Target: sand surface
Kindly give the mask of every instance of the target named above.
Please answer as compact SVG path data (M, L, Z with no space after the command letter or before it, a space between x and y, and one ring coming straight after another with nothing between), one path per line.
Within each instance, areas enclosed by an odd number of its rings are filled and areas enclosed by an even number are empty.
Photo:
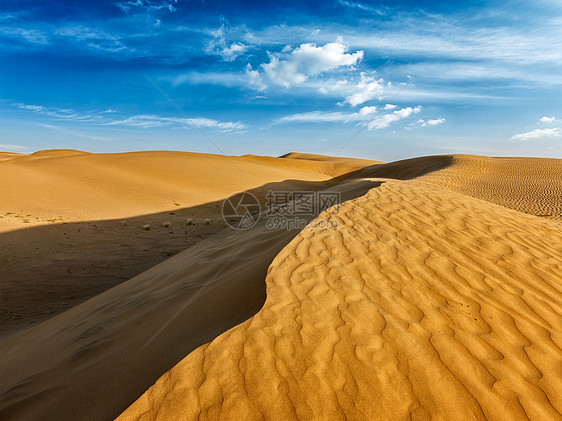
M94 154L71 150L47 150L28 155L4 153L0 154L0 270L0 338L45 320L131 278L223 229L221 214L222 200L235 192L250 190L263 202L266 190L316 189L322 180L370 165L376 162L339 157L328 164L309 160L252 156L234 157L178 152L144 152L113 154ZM142 229L143 225L151 225L149 232ZM316 180L310 184L304 180Z
M200 205L225 198L234 192L250 190L273 182L314 179L318 181L375 163L370 161L342 159L347 164L334 174L335 163L297 159L250 156L237 157L181 152L155 151L114 154L93 154L69 150L50 150L27 155L14 154L12 158L0 161L0 193L3 199L0 203L0 232L35 224L116 218L122 218ZM357 161L356 165L350 165L348 161Z
M268 297L263 308L252 318L197 349L159 379L118 420L179 419L525 419L560 419L562 410L562 230L560 223L525 214L471 197L480 197L535 214L549 209L549 216L560 215L559 196L561 161L553 160L498 159L453 156L447 168L411 181L387 180L361 197L345 203L337 215L319 215L339 223L336 230L305 229L279 253L270 266L266 280ZM394 176L409 178L400 165L420 165L420 160L362 170L366 173L393 172ZM423 171L429 160L413 172ZM461 177L470 174L465 186Z
M559 201L562 160L488 158L469 156L438 156L367 166L357 160L338 170L322 157L292 155L281 159L301 160L310 187L341 192L344 203L335 214L332 209L321 214L303 231L270 230L263 220L250 231L221 230L171 258L61 314L0 341L0 419L110 419L122 413L119 419L486 419L560 419L562 410L562 227ZM273 166L274 158L241 156L240 165ZM323 219L337 224L329 230L313 227ZM316 178L319 164L328 162L323 179ZM278 171L297 171L285 162L277 166ZM76 159L82 155L72 154L59 159ZM328 182L329 175L340 176Z

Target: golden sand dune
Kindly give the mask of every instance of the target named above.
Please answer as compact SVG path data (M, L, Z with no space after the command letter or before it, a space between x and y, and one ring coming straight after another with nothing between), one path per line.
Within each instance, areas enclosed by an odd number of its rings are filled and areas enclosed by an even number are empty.
M269 230L261 220L256 228L246 231L224 230L141 274L51 319L0 341L0 419L8 419L105 420L118 415L164 373L191 351L257 312L265 300L265 278L268 266L277 254L297 234L299 230ZM372 181L358 180L335 187L342 195L343 201L363 194L375 185Z
M235 192L253 189L268 183L294 179L299 180L326 180L334 170L334 164L292 159L270 158L254 159L182 152L154 151L117 154L93 154L70 150L49 150L27 155L19 155L14 159L0 161L0 217L0 232L23 227L22 220L11 215L25 216L29 224L44 224L55 218L68 221L121 218L197 205L223 199ZM365 161L362 166L376 163ZM354 170L362 165L356 164Z
M9 160L22 156L21 154L16 153L4 152L0 152L0 161L4 161Z
M530 214L556 219L562 219L562 160L558 159L532 158L495 158L466 155L454 155L448 168L427 175L424 179L448 189L495 203Z
M350 173L375 164L382 164L382 162L356 158L334 157L320 155L297 153L289 153L278 158L263 156L249 155L245 155L240 158L265 164L296 169L302 169L313 170L318 173L315 179L321 179L320 175L327 175L335 177Z
M514 189L502 208L494 197L478 193L478 186L511 186L510 179L524 179L515 166L489 173L505 181L487 180L478 163L471 172L462 162L488 160L480 157L435 156L371 166L329 181L319 182L315 187L340 191L345 202L336 214L324 212L303 231L268 230L264 220L251 230L239 232L226 229L166 261L56 317L0 341L0 419L106 419L122 414L120 419L485 419L557 419L561 418L562 270L562 226L559 221L530 215L509 208L529 209L533 201L532 188ZM560 165L536 160L525 175L540 192L555 191ZM241 157L237 164L266 167L265 158ZM313 228L322 219L338 223L335 229ZM319 159L302 171L314 178ZM472 186L461 194L463 172ZM548 195L540 194L539 208L547 209ZM278 171L296 171L281 163Z
M562 259L562 225L417 181L387 181L364 196L343 204L338 215L320 215L338 223L337 230L304 229L275 259L268 270L266 304L255 316L193 352L166 374L124 413L119 420L228 419L527 419L560 419L562 410ZM536 160L534 185L545 191L552 187L539 182L549 164ZM528 193L520 200L505 202L513 205L530 202L530 189L516 191ZM446 171L454 171L455 161L466 165L466 157L455 158ZM510 165L501 185L509 187ZM434 179L445 178L437 171Z
M322 187L321 181L331 178L326 174L347 172L376 162L361 160L350 166L353 159L340 158L331 163L264 157L227 157L214 155L176 152L144 152L113 154L94 154L73 150L46 150L27 155L15 154L0 154L0 287L0 337L45 320L70 308L144 271L222 229L221 210L222 200L233 193L250 189L263 202L267 190L317 189ZM150 232L142 230L145 225L151 226ZM168 229L161 224L171 224ZM203 224L208 219L213 223Z
M416 158L379 165L368 166L357 171L353 176L390 178L397 179L409 179L416 178L441 187L534 215L556 219L562 219L562 160L541 158L498 158L469 155L444 155Z

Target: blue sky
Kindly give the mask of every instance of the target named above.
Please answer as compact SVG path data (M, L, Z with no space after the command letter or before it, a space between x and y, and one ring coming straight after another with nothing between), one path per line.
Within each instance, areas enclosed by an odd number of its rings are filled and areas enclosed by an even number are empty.
M562 157L562 2L555 0L515 1L363 1L339 0L256 2L197 0L49 1L0 0L0 150L26 153L48 148L70 148L96 152L113 152L139 150L180 150L211 153L279 155L291 151L334 154L353 138L339 154L383 160L442 153L465 153L512 156L516 155Z

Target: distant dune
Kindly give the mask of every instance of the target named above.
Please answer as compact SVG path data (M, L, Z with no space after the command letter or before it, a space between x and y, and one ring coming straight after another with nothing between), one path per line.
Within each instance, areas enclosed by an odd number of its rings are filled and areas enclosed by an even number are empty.
M562 160L481 157L460 155L425 157L385 164L343 159L339 164L324 157L292 154L280 158L246 156L233 159L265 184L297 172L306 186L340 192L343 203L336 214L327 211L317 216L304 231L269 230L263 220L249 231L222 230L139 275L51 319L0 341L0 419L106 419L118 416L121 420L228 419L561 419L562 350L562 203ZM208 169L220 161L201 156L198 179L206 190L209 174L229 185L216 187L211 200L216 200L237 182L243 189L256 187L231 169L215 173ZM98 165L120 158L91 155ZM322 219L336 224L332 229L314 228ZM84 160L87 156L73 155L55 159ZM123 168L137 156L125 156ZM139 169L131 179L144 176ZM287 187L300 188L294 180Z
M236 157L182 152L156 151L115 154L92 154L71 150L47 150L28 155L16 155L11 159L5 159L0 166L0 192L3 199L0 203L0 231L23 227L19 219L7 214L30 215L29 224L43 224L54 218L61 218L66 221L89 220L136 216L140 214L176 209L178 203L182 207L192 206L223 199L235 192L253 189L268 183L289 180L325 180L331 176L358 169L376 162L360 160L361 164L349 165L353 160L344 159L346 166L334 175L334 167L337 161L327 163L297 159L250 156Z

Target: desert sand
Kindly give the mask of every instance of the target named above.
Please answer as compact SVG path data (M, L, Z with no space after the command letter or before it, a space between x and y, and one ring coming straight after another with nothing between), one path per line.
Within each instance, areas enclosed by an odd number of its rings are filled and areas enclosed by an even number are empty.
M0 279L2 290L0 313L0 337L41 322L133 277L223 229L221 202L232 193L250 190L263 201L267 189L316 189L315 185L303 181L310 180L321 181L377 162L346 158L339 158L328 163L308 159L302 153L296 159L252 156L231 157L203 154L158 151L115 154L94 154L71 150L46 150L27 155L0 153L0 232L2 248L0 255ZM141 230L144 225L150 225L150 231ZM168 221L171 227L162 227Z
M562 191L562 160L519 158L493 158L461 155L425 157L385 164L343 160L340 167L325 157L293 154L280 159L248 156L234 159L265 177L255 185L241 179L208 198L169 197L195 207L202 200L218 200L231 188L260 190L260 183L280 182L285 188L305 186L342 192L342 207L321 212L304 230L268 230L264 219L247 232L223 229L148 270L50 319L0 340L0 418L5 419L120 419L124 420L225 419L561 419L562 408L562 231L560 195ZM91 203L98 218L114 218L121 205L117 202L111 210ZM14 165L20 158L46 164L51 158L22 157L2 162ZM316 228L320 220L335 222L335 228ZM55 159L86 159L86 154L73 154ZM144 211L170 211L149 203ZM68 218L79 218L78 209L68 209ZM278 178L263 174L269 166ZM283 181L287 171L291 176L289 185ZM219 171L213 181L226 179Z

